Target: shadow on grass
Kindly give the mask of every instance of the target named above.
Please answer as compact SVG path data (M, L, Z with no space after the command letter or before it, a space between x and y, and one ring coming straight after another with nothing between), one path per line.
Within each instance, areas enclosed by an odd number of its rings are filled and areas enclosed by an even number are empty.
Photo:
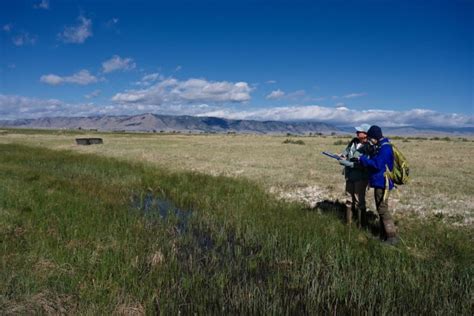
M317 211L323 214L329 215L336 218L340 221L345 224L346 222L346 214L345 216L346 208L346 204L338 200L331 200L327 199L316 203L316 205L312 208L306 209L309 211ZM377 214L370 210L367 210L367 224L363 226L359 226L361 230L365 230L375 237L379 237L381 232L379 218ZM358 224L357 219L357 215L354 211L353 218L353 222Z

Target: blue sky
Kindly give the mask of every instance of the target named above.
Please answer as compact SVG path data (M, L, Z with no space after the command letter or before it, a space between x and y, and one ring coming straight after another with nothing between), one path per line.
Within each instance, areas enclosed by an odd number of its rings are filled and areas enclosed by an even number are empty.
M0 5L0 119L58 116L137 114L147 112L169 114L213 115L232 118L324 121L339 124L350 124L365 121L382 125L474 126L473 109L473 22L474 2L470 0L430 1L392 1L388 0L330 1L110 1L1 0Z

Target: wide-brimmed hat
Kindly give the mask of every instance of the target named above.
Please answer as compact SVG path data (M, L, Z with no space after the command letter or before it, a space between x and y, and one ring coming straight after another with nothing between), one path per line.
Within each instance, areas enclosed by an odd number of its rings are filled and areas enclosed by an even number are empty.
M358 132L363 132L367 133L371 126L372 125L367 124L363 123L365 124L361 124L360 126L356 126L355 129Z

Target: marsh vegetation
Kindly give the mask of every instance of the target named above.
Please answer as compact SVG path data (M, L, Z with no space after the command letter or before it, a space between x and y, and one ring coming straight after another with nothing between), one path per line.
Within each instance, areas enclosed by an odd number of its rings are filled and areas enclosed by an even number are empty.
M438 216L423 218L408 216L398 218L403 243L396 247L385 247L368 232L346 226L328 209L280 199L268 189L274 187L292 189L292 177L301 176L300 186L313 182L328 192L338 191L338 186L324 189L324 183L340 169L328 160L318 159L320 147L335 151L334 139L305 139L307 146L285 146L278 137L231 136L232 144L221 141L225 136L178 136L118 135L108 138L102 147L82 147L69 144L70 135L9 135L0 143L0 256L0 310L4 313L70 313L93 314L124 313L274 313L278 314L325 313L411 313L470 314L472 310L473 233L470 225L454 226ZM435 175L432 165L440 161L414 165L419 171L418 184L403 192L421 193L419 186ZM187 215L171 210L168 215L143 211L166 199ZM465 187L446 190L443 185L433 188L452 199L472 193L471 181ZM452 143L454 148L472 152L471 142ZM248 164L248 173L232 174L233 170L244 167L240 164ZM299 170L310 160L314 173ZM268 153L268 164L256 162L264 152ZM445 177L445 187L457 180ZM417 147L405 152L416 157ZM276 167L291 155L293 161ZM214 175L205 169L209 164L214 166ZM19 145L21 141L35 146ZM194 171L185 164L193 163ZM282 179L277 176L291 173ZM406 203L412 203L408 194Z

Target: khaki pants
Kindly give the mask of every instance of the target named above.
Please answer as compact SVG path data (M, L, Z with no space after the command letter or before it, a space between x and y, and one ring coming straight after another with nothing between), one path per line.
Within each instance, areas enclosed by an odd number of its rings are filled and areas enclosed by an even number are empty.
M366 209L366 201L365 196L368 184L368 180L362 180L360 181L346 181L346 186L345 190L346 196L346 220L349 225L352 221L352 217L355 210L356 212L359 225L361 225L364 220Z
M390 191L385 192L385 189L375 188L374 193L375 202L378 214L379 213L382 232L382 236L381 237L385 239L395 237L397 236L397 230L388 207L388 203L389 195ZM385 200L384 198L384 194L386 194Z

